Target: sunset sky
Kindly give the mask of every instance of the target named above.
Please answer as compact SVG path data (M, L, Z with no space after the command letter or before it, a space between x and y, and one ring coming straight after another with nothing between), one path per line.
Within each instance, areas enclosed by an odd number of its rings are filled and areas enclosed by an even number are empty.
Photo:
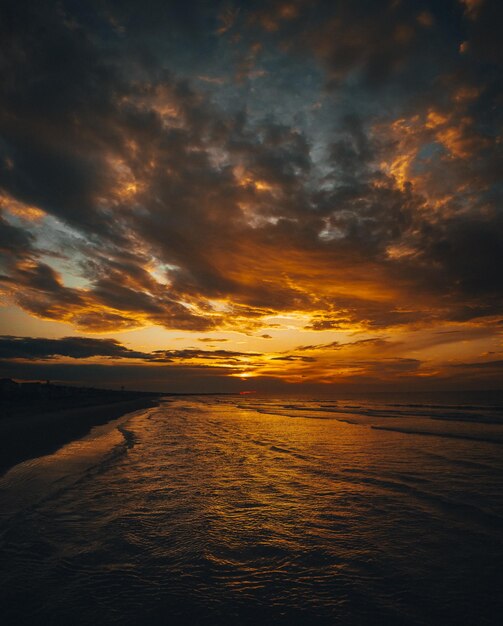
M496 389L503 385L503 334L502 89L502 3L497 0L310 0L284 1L94 0L2 0L0 18L0 377L170 391Z

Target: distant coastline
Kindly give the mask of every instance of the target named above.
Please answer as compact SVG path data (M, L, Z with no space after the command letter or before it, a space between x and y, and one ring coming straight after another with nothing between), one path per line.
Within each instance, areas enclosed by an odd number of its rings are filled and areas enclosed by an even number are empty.
M10 379L1 379L0 384L0 475L16 464L26 460L54 452L64 444L84 436L96 425L100 425L134 411L155 406L159 398L165 394L131 391L62 386L48 383L26 383L20 384Z

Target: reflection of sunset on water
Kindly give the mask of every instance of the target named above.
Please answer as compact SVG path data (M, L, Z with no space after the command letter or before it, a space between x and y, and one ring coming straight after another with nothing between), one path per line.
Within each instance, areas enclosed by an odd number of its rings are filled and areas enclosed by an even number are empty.
M167 400L156 407L93 431L85 440L68 445L55 454L18 465L0 480L3 503L0 525L17 516L4 539L6 557L0 566L2 589L11 595L28 583L32 592L17 612L18 616L44 596L40 614L81 623L142 623L164 624L167 612L172 623L243 624L356 624L360 625L438 623L444 614L458 624L487 623L498 610L499 534L503 429L493 402L472 394L460 405L460 396L398 394L368 398L269 396L243 391L241 395L189 396Z
M501 621L503 385L502 41L503 3L499 0L214 0L1 0L0 5L0 536L0 625L149 626L491 626Z

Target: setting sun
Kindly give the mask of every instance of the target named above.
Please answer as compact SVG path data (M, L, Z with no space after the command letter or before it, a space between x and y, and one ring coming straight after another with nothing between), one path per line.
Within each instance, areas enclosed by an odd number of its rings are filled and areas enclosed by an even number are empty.
M0 5L0 533L0 625L13 626L494 626L503 616L502 471L503 417L502 0L1 0Z

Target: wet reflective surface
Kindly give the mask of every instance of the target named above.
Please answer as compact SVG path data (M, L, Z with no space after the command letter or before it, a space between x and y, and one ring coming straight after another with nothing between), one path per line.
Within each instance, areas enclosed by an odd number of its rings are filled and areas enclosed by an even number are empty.
M503 509L503 429L500 409L489 402L485 405L319 400L209 397L177 399L99 428L83 440L68 445L55 454L18 465L0 479L2 561L0 567L0 590L3 624L346 624L497 624L500 618Z

